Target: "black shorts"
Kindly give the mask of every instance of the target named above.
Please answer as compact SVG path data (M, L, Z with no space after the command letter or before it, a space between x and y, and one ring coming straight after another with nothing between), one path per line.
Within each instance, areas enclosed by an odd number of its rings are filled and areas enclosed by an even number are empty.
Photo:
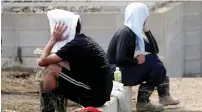
M60 94L61 94L66 98L81 105L85 107L91 106L98 107L104 105L106 101L103 97L105 96L102 96L94 95L90 87L82 82L81 82L76 79L79 79L79 76L75 76L75 74L70 74L72 73L68 70L64 68L63 68L58 79L58 89L57 89ZM82 73L81 75L83 75Z

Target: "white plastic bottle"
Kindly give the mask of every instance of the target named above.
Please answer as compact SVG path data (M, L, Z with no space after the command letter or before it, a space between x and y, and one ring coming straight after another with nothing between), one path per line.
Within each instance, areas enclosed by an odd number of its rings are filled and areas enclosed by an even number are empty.
M122 78L121 70L120 72L119 67L116 67L116 72L115 70L114 75L115 81L120 82L122 81L121 77Z

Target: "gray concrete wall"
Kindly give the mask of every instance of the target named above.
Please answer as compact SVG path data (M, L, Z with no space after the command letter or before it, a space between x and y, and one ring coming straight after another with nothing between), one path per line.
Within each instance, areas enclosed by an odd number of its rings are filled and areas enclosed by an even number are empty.
M162 61L163 61L167 69L168 75L171 77L181 77L184 71L184 66L183 45L183 14L182 10L183 8L183 4L181 3L175 3L170 5L169 5L161 9L156 10L149 19L149 26L159 45L160 51L159 56L162 57Z
M186 74L198 74L202 72L202 36L201 38L202 30L202 18L201 20L202 14L202 2L198 2L184 2L184 6L183 10L184 14L184 22L183 20L184 28L184 53L185 57L184 62L185 62L184 67L185 71L183 72Z
M159 45L160 51L159 55L166 67L168 72L168 75L172 77L178 77L184 74L195 73L201 73L202 67L202 48L202 40L200 36L202 23L201 16L201 2L183 2L169 5L152 13L149 19L149 26ZM26 67L36 67L36 63L34 53L33 55L33 50L38 47L43 48L47 42L50 37L49 26L46 14L2 14L2 36L3 40L2 53L2 68L3 68L15 65L20 65ZM123 25L124 18L123 13L82 13L81 16L83 24L83 32L95 39L106 51L111 38L114 32ZM19 64L19 62L15 61L18 46L22 47L22 55L24 60L24 64Z
M16 65L20 65L19 63L15 61L15 60L17 56L17 48L19 45L22 49L22 55L25 60L24 64L21 64L25 67L36 67L36 62L31 59L36 58L33 53L34 49L38 47L43 48L46 44L51 36L50 33L48 20L46 16L46 14L2 14L2 36L3 40L2 51L2 68L10 67L11 66ZM123 21L123 14L115 13L84 13L86 14L81 14L82 22L83 22L82 27L83 25L82 31L88 35L92 37L106 50L113 33L113 32L117 31L115 30L123 24L118 21Z

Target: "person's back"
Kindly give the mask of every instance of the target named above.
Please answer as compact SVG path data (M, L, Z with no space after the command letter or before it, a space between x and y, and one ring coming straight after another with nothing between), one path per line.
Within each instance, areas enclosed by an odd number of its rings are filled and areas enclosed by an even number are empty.
M61 50L56 53L59 57L63 57L65 61L69 62L72 75L76 77L76 79L88 85L95 94L99 94L102 98L106 97L106 100L109 100L110 95L112 88L112 81L110 73L110 67L108 59L105 52L104 51L100 46L100 45L95 42L92 38L88 37L83 34L78 34L80 35L75 36L75 39L65 45ZM68 54L64 53L64 52L68 51Z
M136 35L126 26L124 26L124 27L117 31L113 36L110 42L107 53L107 56L109 60L110 64L115 64L117 66L121 67L125 66L129 66L138 65L137 60L138 59L134 58L135 49L135 45L136 39L135 40Z
M166 70L163 64L158 57L157 54L159 51L157 43L151 33L147 28L147 19L149 15L149 11L148 7L144 4L136 2L130 4L126 7L125 14L125 19L124 24L126 27L124 28L118 33L116 32L111 41L108 50L108 56L110 61L112 72L115 71L115 66L119 66L122 73L122 83L126 86L135 86L140 84L137 97L136 110L139 111L157 111L159 112L164 110L164 106L171 105L175 105L179 104L179 100L176 100L171 97L169 91L169 79L166 75ZM151 103L149 99L151 95L154 90L156 87L159 97L159 104L155 104ZM126 30L127 26L130 30ZM140 51L136 54L135 51ZM146 51L148 53L143 53ZM145 35L146 37L142 36ZM144 35L143 33L144 30Z
M119 30L115 32L109 44L109 46L107 52L107 56L109 60L110 64L116 64L116 51L117 45L118 33L121 31Z
M42 67L46 67L44 74L43 87L41 93L42 98L41 109L42 112L50 112L61 111L61 107L59 102L64 102L65 99L68 99L77 103L85 107L91 106L98 107L104 105L107 100L109 102L113 84L111 75L109 62L105 52L94 40L89 37L85 36L84 34L80 33L81 27L80 21L78 16L69 15L74 21L76 16L77 20L77 24L75 28L73 25L74 29L69 28L73 33L75 30L75 33L72 40L61 47L56 53L50 54L52 48L58 42L63 41L61 38L63 33L67 28L64 23L57 23L54 28L52 36L48 43L44 49L44 53L42 55L39 60L38 65Z

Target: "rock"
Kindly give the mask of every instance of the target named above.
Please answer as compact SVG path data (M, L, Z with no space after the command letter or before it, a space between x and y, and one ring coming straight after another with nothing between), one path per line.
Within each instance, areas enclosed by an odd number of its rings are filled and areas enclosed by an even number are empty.
M88 11L91 12L100 12L100 9L102 9L98 6L92 6L88 8Z
M53 6L48 6L47 8L47 12L48 11L56 8Z
M75 6L71 6L70 11L72 12L76 12L77 11Z
M32 12L30 7L25 7L21 10L24 12Z
M11 8L11 12L17 12L15 13L20 12L21 12L21 8L16 7L12 7L14 8Z
M63 10L67 10L67 7L61 6L60 6L56 8Z

